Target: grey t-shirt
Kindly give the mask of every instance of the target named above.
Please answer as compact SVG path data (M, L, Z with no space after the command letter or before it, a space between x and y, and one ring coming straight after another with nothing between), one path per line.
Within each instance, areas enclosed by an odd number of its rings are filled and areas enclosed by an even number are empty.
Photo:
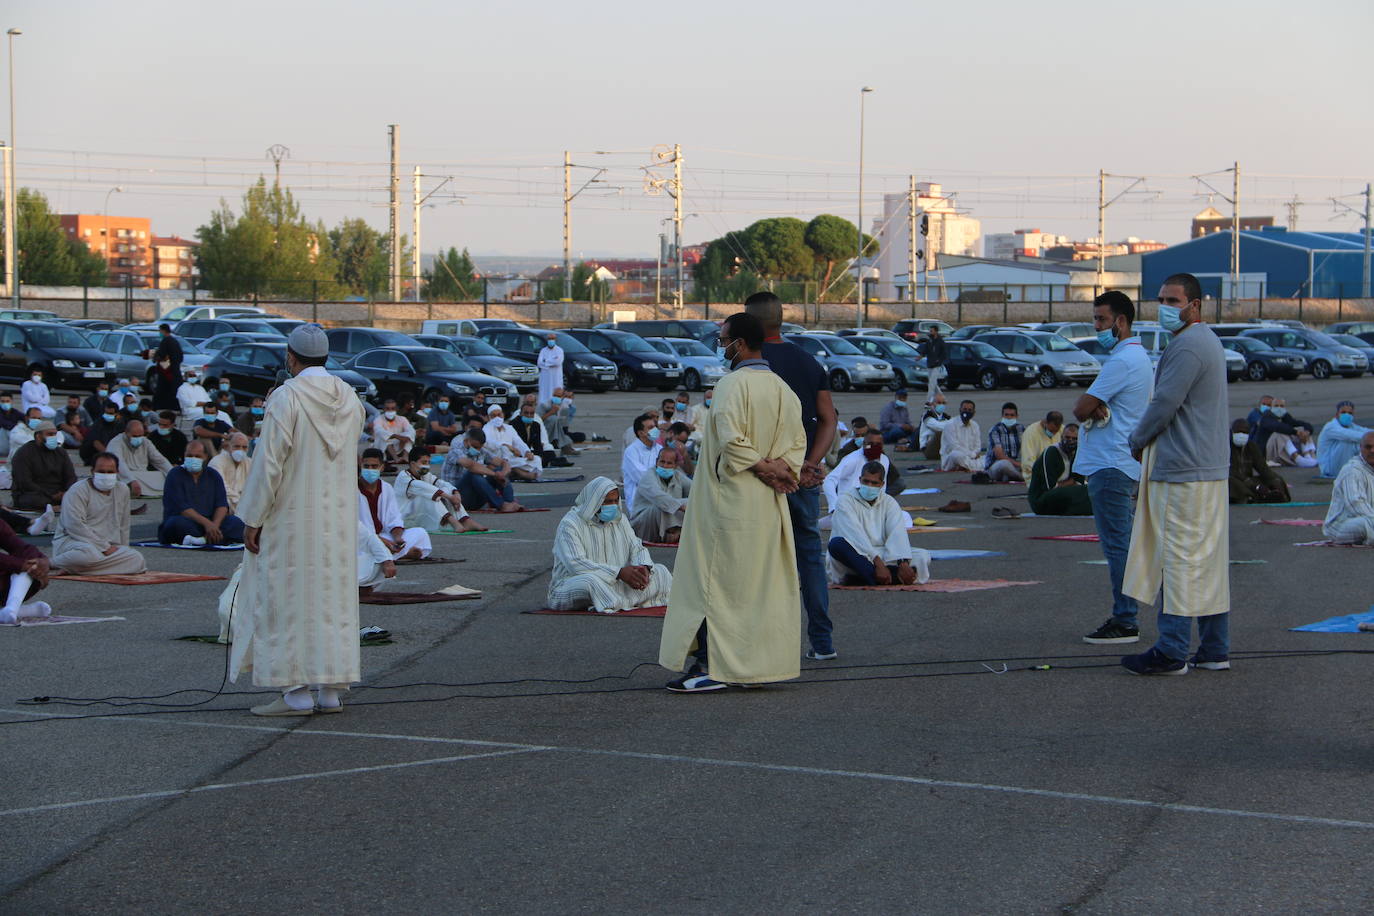
M1154 465L1150 480L1172 483L1228 479L1230 422L1228 418L1227 381L1224 350L1217 336L1205 324L1195 323L1177 334L1164 351L1157 369L1153 397L1130 439L1131 448L1142 448L1153 441L1155 445Z

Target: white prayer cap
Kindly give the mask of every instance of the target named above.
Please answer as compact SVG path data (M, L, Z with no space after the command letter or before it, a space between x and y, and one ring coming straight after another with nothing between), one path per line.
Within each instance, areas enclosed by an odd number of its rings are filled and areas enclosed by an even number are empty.
M489 417L498 411L504 415L503 408L499 405L493 405L488 408L487 414Z
M326 357L329 352L329 342L322 328L316 324L303 324L292 330L287 340L287 344L290 350L303 357L310 358L319 358Z

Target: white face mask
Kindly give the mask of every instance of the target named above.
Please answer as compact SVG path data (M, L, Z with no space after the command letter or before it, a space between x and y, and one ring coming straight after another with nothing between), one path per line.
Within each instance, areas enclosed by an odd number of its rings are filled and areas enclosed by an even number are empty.
M497 416L491 420L492 425L497 429L501 429L504 425L504 421L503 417Z
M236 463L241 463L247 456L247 451L240 449L231 451L230 455L232 460Z
M1232 433L1232 442L1238 447L1243 447L1249 442L1249 437L1247 433L1238 433Z
M92 482L96 489L103 492L108 492L112 490L118 481L118 477L117 473L94 473L92 476Z
M386 411L384 415L387 420L394 420L398 413L394 410Z

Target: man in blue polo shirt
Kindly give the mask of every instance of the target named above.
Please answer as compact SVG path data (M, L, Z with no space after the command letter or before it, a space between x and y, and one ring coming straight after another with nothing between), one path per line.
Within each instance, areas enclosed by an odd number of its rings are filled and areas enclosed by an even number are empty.
M807 631L810 647L804 657L814 660L830 660L837 657L832 638L833 626L828 613L828 585L825 553L819 530L821 483L825 473L822 461L834 440L837 423L826 372L812 356L781 337L782 302L775 294L759 291L745 301L745 312L758 318L766 332L761 354L771 370L789 386L801 403L803 425L807 438L807 454L801 470L799 489L788 495L802 603L807 616Z
M1147 408L1153 392L1153 366L1132 327L1135 317L1135 306L1126 294L1113 290L1096 297L1092 313L1099 341L1111 351L1098 377L1076 403L1072 412L1083 423L1074 471L1086 477L1101 548L1108 563L1113 599L1112 617L1082 640L1091 644L1118 644L1138 642L1139 636L1136 601L1122 593L1123 577L1130 545L1134 517L1133 494L1140 478L1141 464L1132 457L1129 439Z

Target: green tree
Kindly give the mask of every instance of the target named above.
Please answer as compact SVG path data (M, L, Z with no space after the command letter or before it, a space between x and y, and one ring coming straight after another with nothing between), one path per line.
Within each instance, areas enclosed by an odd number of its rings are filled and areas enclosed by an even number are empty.
M360 295L374 295L388 288L389 252L385 236L361 218L345 218L329 232L330 247L338 266L337 281L352 293Z
M432 269L423 273L426 298L432 301L472 301L481 297L482 283L466 248L460 252L451 246L446 253L442 253L435 261Z
M778 279L811 277L816 263L815 256L805 239L807 224L799 219L788 217L762 219L748 227L743 234L743 247L748 256L748 264L764 277Z
M609 282L594 277L595 269L585 261L577 264L573 267L571 280L572 296L573 301L592 301L605 302L609 297ZM557 301L564 297L564 278L560 275L543 282L542 297L549 301Z
M21 284L38 285L72 285L78 282L77 262L73 255L73 246L62 231L58 217L52 213L45 195L28 188L21 188L16 195L16 242L19 280Z
M829 290L835 263L852 259L858 243L858 233L853 223L843 218L829 214L822 214L812 219L806 228L805 237L806 244L810 247L818 263L824 265L823 274L820 278L820 288L822 295Z
M85 243L69 237L66 241L70 249L74 270L71 282L73 285L94 286L100 287L108 285L108 268L104 258L90 249Z

